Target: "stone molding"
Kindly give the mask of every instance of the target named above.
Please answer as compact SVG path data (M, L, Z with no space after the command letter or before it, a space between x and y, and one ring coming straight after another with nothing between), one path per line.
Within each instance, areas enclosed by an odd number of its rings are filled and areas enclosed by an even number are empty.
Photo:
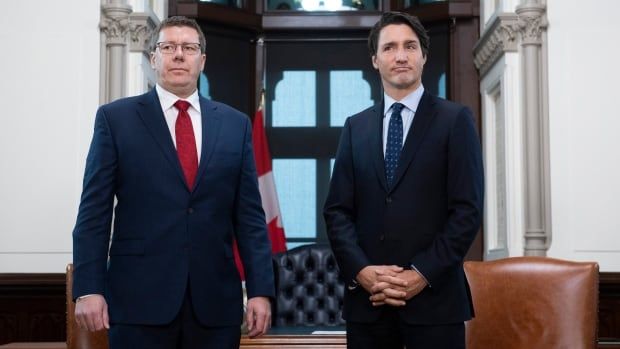
M519 31L521 35L523 45L533 44L538 45L542 45L542 33L546 30L548 23L545 14L545 6L541 4L529 4L527 5L519 5L516 9L516 13L519 18Z
M474 48L474 62L476 67L480 72L481 79L499 58L506 52L517 52L519 42L523 45L542 45L542 34L546 30L548 23L545 14L545 6L540 4L529 4L517 6L516 13L501 13L496 16L492 23L485 31L480 39L476 44Z
M127 39L127 35L130 30L130 18L129 16L132 10L130 5L118 3L109 3L101 5L101 18L99 26L100 30L105 36L106 45L126 45Z
M476 44L474 48L474 64L478 70L479 68L481 79L499 58L506 52L516 52L518 48L517 43L518 39L517 34L519 31L519 22L517 14L505 13L497 15L490 27L486 30L481 38Z
M516 12L519 17L519 25L522 41L523 39L523 45L538 45L542 44L542 33L547 30L547 18L545 15L545 5L539 4L529 4L527 5L521 5L517 6Z
M153 13L140 12L130 13L129 20L130 18L130 46L129 48L130 52L142 52L147 55L150 53L149 42L153 31L160 21L157 18Z

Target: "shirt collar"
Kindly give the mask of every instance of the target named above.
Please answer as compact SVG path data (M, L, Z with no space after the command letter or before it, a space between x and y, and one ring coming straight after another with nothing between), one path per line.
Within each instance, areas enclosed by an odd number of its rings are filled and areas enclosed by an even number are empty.
M201 111L200 107L198 91L197 92L197 88L191 95L184 99L179 97L163 88L160 84L156 84L156 91L163 109L165 111L173 107L177 100L181 99L186 101L190 103L191 107L192 107L199 112Z
M421 83L418 88L406 96L401 100L397 101L388 95L384 92L384 111L383 116L385 116L391 108L394 103L398 102L403 104L407 108L415 113L416 111L422 96L424 92L424 88Z

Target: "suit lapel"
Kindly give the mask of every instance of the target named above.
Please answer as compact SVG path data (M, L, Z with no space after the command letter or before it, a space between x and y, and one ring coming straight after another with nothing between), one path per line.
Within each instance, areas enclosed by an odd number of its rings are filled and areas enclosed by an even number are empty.
M428 127L436 115L435 104L434 98L426 92L424 92L416 111L411 129L406 138L396 171L392 188L395 188L411 163L428 129Z
M383 118L384 102L376 105L371 109L368 123L368 127L370 134L370 143L369 141L370 150L369 154L373 160L378 179L385 191L388 191L387 180L385 174L385 167L383 149Z
M143 95L139 103L138 113L151 134L170 163L175 170L183 184L186 188L185 180L174 144L161 107L160 101L154 88L148 93Z
M196 190L201 181L200 181L209 162L212 156L216 146L220 128L222 115L216 104L200 96L199 98L200 102L202 123L202 148L198 171L194 187L194 191Z

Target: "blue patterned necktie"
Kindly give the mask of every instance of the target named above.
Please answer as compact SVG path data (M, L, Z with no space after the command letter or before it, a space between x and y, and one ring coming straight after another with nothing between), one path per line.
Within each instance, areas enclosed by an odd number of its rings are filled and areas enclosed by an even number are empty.
M389 123L385 154L385 170L388 187L392 186L396 169L397 168L403 142L403 126L401 112L404 107L404 105L400 103L394 103L392 106L392 111Z

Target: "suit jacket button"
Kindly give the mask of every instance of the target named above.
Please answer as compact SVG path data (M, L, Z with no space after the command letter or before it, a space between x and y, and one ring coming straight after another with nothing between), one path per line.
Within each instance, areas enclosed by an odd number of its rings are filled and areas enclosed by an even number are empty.
M194 212L194 209L190 207L190 209L189 207L187 211L190 215L191 214Z
M385 235L383 234L381 235L380 235L379 239L380 241L384 241L385 239Z
M392 202L392 199L389 195L387 198L386 196L385 202L388 204Z

